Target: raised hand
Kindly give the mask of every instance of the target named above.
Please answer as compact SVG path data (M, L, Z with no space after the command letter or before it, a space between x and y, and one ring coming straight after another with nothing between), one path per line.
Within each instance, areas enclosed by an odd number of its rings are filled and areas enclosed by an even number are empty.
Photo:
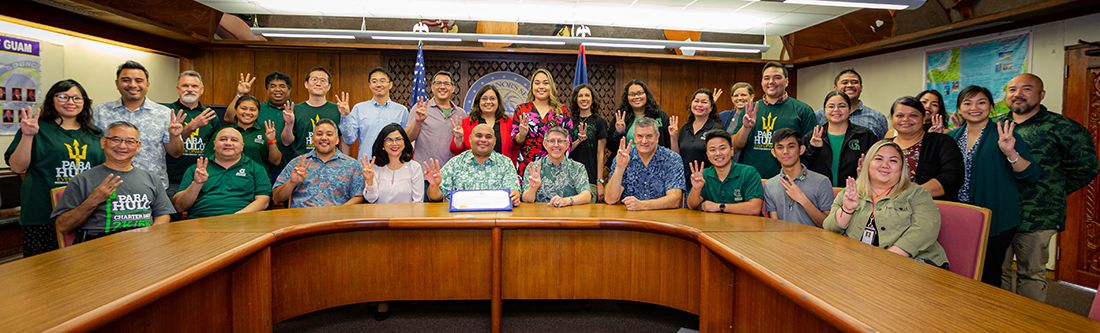
M528 175L528 182L532 188L537 188L541 187L542 183L541 176L541 164L535 163L528 167L529 170Z
M170 111L170 120L169 133L172 137L176 137L181 135L183 131L184 127L182 123L185 119L186 115L185 111L180 110L178 111Z
M373 182L375 174L375 157L371 157L369 161L364 157L359 159L362 167L362 173L366 186L373 186Z
M703 175L704 167L704 163L701 161L691 161L689 165L690 171L690 181L693 189L697 188L702 189L705 184L705 179Z
M577 136L578 138L578 142L582 142L586 140L588 136L587 131L587 123L583 122L581 122L578 126L578 132Z
M859 195L858 195L856 187L856 182L854 178L848 177L846 181L846 185L843 202L841 208L845 211L849 212L853 212L858 206Z
M630 148L627 143L625 138L620 141L620 146L615 157L616 161L616 167L625 169L630 160Z
M208 179L207 164L208 166L208 159L200 156L196 161L196 166L195 170L193 174L193 178L192 183L199 185L203 185Z
M457 118L451 118L450 121L452 126L453 140L458 143L463 137L463 130L461 120Z
M338 110L342 116L347 116L350 114L351 110L349 106L350 98L348 92L342 92L336 95L337 103Z
M805 202L809 202L809 198L805 194L796 184L785 175L780 177L780 181L781 185L785 188L786 194L793 200L800 203Z
M723 93L723 90L719 88L715 88L711 91L713 91L713 98L715 102L719 101L719 99Z
M946 133L947 131L944 125L944 121L942 115L936 113L931 116L931 126L928 131L934 133Z
M862 152L857 163L857 168L856 173L857 175L861 172L862 166L864 162L864 155Z
M616 112L616 117L615 128L617 133L626 133L627 127L625 121L626 116L626 112L621 110Z
M209 108L201 112L188 122L186 126L184 126L184 132L187 133L193 131L199 127L205 126L210 123L211 120L215 119L218 114Z
M38 119L41 114L41 109L39 108L36 113L35 110L31 108L20 108L20 127L23 136L35 136L39 131Z
M294 108L293 104L288 100L284 105L283 115L284 125L285 126L289 125L292 127L295 121Z
M998 124L997 123L998 135L998 146L1004 155L1009 158L1012 158L1016 153L1015 147L1016 139L1013 134L1016 123L1010 120L1006 120Z
M809 142L810 146L821 148L824 144L823 142L824 128L819 125L814 127L813 133Z
M251 73L240 73L240 75L237 87L237 91L238 95L244 95L249 94L252 86L256 78L251 75Z
M670 135L670 138L677 139L680 128L679 125L679 116L670 116L669 126L668 127L668 131Z
M100 185L97 186L89 196L88 200L94 203L101 203L105 201L114 193L115 189L123 183L121 177L113 174L109 174Z
M420 97L414 107L415 112L414 115L414 120L418 123L423 123L427 119L428 115L427 109L428 107L428 103L424 97Z
M522 135L528 134L530 129L530 125L528 121L528 117L527 112L522 112L517 116L517 120L519 124L519 130Z
M956 112L951 115L951 121L953 125L953 126L957 127L962 126L965 122L965 121L962 117L960 112Z
M442 181L441 170L439 160L433 158L426 162L425 169L425 178L431 186L438 186Z
M265 136L266 141L272 141L276 140L276 126L273 120L267 120L264 122Z
M299 184L303 182L305 178L307 178L309 174L309 170L312 166L312 161L307 159L303 159L298 161L292 171L291 176L290 183L295 184Z
M744 129L751 130L754 126L756 121L757 111L757 107L755 101L750 101L746 105L744 115L742 121L742 128Z

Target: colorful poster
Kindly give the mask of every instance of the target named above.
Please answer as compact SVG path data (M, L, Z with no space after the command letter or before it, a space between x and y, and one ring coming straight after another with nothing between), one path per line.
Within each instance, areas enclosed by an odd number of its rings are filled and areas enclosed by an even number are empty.
M956 111L956 104L959 91L969 85L979 85L992 91L994 108L991 114L996 117L1009 111L1004 99L1005 95L1005 86L1012 77L1027 71L1030 49L1030 33L1023 33L1006 36L1000 36L992 39L969 44L926 51L925 67L925 89L935 89L944 95L944 107L950 115Z
M24 108L32 108L42 98L40 89L41 71L41 44L37 41L5 35L0 35L0 113L0 135L13 135L19 128L19 109Z

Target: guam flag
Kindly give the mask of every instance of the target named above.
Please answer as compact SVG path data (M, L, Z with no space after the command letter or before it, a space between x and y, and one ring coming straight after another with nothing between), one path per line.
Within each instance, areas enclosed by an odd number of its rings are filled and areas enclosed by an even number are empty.
M581 84L588 84L587 68L584 45L580 45L579 51L576 64L573 82L573 86L575 87Z

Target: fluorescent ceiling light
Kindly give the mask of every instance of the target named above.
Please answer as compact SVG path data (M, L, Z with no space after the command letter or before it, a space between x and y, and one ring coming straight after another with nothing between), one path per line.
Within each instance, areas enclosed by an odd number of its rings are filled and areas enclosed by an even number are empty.
M491 39L479 38L477 42L498 43L503 43L526 44L554 45L564 45L567 44L563 41L555 41L533 40L527 40L505 39Z
M709 47L702 47L684 46L679 48L683 51L705 51L720 52L743 53L759 53L762 51L757 49L735 48Z
M613 43L591 42L583 42L583 46L590 47L592 46L597 47L628 48L649 49L663 49L666 47L664 45L650 44L641 44L619 43Z
M263 33L262 35L266 37L272 37L295 38L311 38L334 39L354 39L357 37L350 35L342 35L320 34L310 34L288 33Z
M785 0L784 3L823 6L844 7L857 8L901 10L911 7L907 4L884 3L874 2L846 1L818 0Z
M395 40L418 41L427 41L450 42L460 42L463 40L460 38L432 37L406 36L371 36L372 39L379 40Z

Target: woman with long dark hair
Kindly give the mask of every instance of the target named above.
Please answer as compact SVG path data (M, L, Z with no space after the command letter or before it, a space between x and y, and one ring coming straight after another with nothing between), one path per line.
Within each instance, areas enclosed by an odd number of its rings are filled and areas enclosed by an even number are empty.
M624 86L621 102L617 112L614 127L614 131L608 143L613 147L619 146L619 142L625 138L628 142L632 140L634 133L634 120L641 117L647 117L656 120L658 124L658 132L660 136L658 144L667 148L671 148L671 138L663 133L668 133L669 121L669 115L661 110L651 92L642 80L630 80Z
M925 131L923 126L926 113L921 103L914 97L905 96L898 99L892 104L890 115L897 136L890 139L901 147L908 166L910 180L925 188L935 199L955 201L964 176L962 155L955 141L945 134Z
M823 107L824 114L827 122L824 126L815 126L813 133L806 135L804 139L806 150L802 156L802 162L811 170L829 178L833 187L841 187L847 178L856 176L858 161L869 148L877 141L873 132L869 129L858 125L852 124L849 120L852 110L851 99L842 91L831 91L826 95Z
M597 194L597 200L602 200L605 178L605 170L607 139L610 134L608 124L598 113L600 103L595 95L595 90L590 84L582 84L574 87L570 102L569 108L572 112L574 125L572 148L569 157L585 166L590 184L590 191Z
M413 147L406 132L400 124L392 123L383 127L373 145L371 161L362 159L364 180L364 199L370 203L398 203L423 202L424 178L424 171L421 165L416 161L412 160L413 152Z
M513 117L506 115L500 93L492 84L486 84L475 95L472 106L467 117L459 121L452 118L453 136L450 149L455 156L471 148L470 138L473 128L479 124L491 124L496 134L494 150L510 158L514 163L517 159L518 149L511 137L513 126Z
M549 71L545 69L537 69L530 79L531 84L527 96L527 102L516 106L513 119L516 124L512 129L513 140L518 145L520 153L517 157L517 171L522 175L525 171L526 165L546 155L542 141L548 129L554 127L561 127L571 132L574 127L573 119L565 105L560 102L556 93L557 88L553 78Z
M679 154L683 162L685 177L691 177L690 166L692 162L700 162L705 168L711 166L706 154L707 147L704 133L714 129L721 129L721 124L712 90L705 88L699 88L691 96L689 114L687 122L680 128L678 116L670 116L669 137L673 139L671 143L671 149ZM691 191L691 185L688 181L687 190Z
M105 157L100 142L101 130L93 124L91 109L92 102L85 89L76 81L69 79L56 82L45 94L42 106L37 113L32 109L20 109L19 129L14 136L14 140L5 153L5 158L13 172L25 174L20 191L23 206L20 221L23 237L23 256L28 257L59 248L54 225L49 216L51 209L50 193L52 189L64 186L78 174L104 162Z

